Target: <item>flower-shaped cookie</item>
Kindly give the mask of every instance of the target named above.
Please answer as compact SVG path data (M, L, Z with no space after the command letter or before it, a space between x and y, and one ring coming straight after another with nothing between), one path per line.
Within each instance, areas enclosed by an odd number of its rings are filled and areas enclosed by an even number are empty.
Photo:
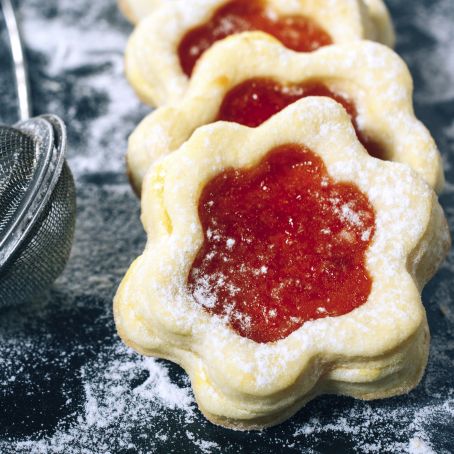
M376 30L376 37L377 41L384 43L392 47L395 41L395 37L389 13L383 1L384 0L363 0L368 9L368 12ZM118 0L120 8L126 17L133 23L137 23L153 12L157 7L175 0Z
M127 344L143 354L167 358L181 365L189 374L200 410L214 423L238 429L254 429L276 424L290 417L309 400L323 393L344 394L367 400L406 393L419 383L427 360L429 336L425 313L421 300L421 290L442 261L450 244L446 221L432 189L407 166L371 158L359 142L348 115L337 102L313 96L296 102L256 129L224 121L199 128L179 150L156 163L145 178L141 216L149 238L144 254L133 263L115 296L114 313L119 334Z
M131 182L139 195L145 172L155 160L179 148L198 127L219 120L235 121L250 126L255 126L289 104L302 97L313 95L329 96L342 103L351 115L361 141L372 155L407 164L420 174L437 192L443 188L444 178L441 158L435 143L427 129L415 118L412 99L413 83L406 65L393 51L382 45L365 41L326 47L312 53L302 54L287 49L274 39L260 32L255 32L230 37L217 44L207 52L195 71L187 94L177 103L159 108L145 119L130 137L127 158Z
M170 1L158 8L138 25L130 39L126 54L126 72L129 80L140 97L146 102L152 105L160 105L180 99L186 90L194 67L203 53L215 42L233 34L258 30L263 31L276 37L287 47L299 52L307 52L332 43L348 43L363 39L382 39L387 44L392 44L392 29L385 7L380 3L373 1L376 21L372 20L369 10L361 0L345 0L341 1L323 0L299 0L288 2L277 0L194 0L190 2ZM235 65L237 61L231 62L226 59L225 65Z

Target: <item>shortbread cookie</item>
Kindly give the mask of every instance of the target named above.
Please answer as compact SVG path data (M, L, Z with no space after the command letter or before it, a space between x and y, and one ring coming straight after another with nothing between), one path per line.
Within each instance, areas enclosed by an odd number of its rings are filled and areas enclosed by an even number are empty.
M179 100L186 90L195 65L203 54L215 42L233 34L258 30L271 34L281 41L285 46L296 51L308 52L332 43L349 43L362 39L384 39L385 44L392 44L391 25L383 5L381 9L376 6L372 9L377 25L373 21L369 10L361 0L345 0L341 1L323 0L300 0L289 2L277 0L194 0L192 1L169 1L157 9L138 25L129 41L126 54L126 71L129 80L140 97L147 103L158 106L170 102ZM226 60L226 64L234 64Z
M444 181L441 157L428 130L414 116L412 96L413 85L410 74L404 62L391 50L380 44L362 41L323 48L313 53L301 54L287 49L274 39L262 33L255 32L230 37L217 44L206 53L192 78L189 90L179 102L160 108L147 117L130 137L128 152L129 173L135 190L139 195L143 177L151 164L157 159L179 148L198 127L219 120L234 121L252 127L257 126L278 111L300 98L313 95L329 96L342 104L350 114L361 141L372 156L407 164L420 174L436 191L441 191Z
M420 290L437 269L449 248L449 233L443 213L432 189L407 166L371 158L360 143L347 112L331 99L311 97L296 102L259 127L249 128L233 123L220 122L199 128L179 150L158 161L146 176L142 202L142 219L149 238L145 251L130 268L116 295L114 306L116 324L121 338L140 353L170 359L183 367L190 376L198 406L211 422L235 429L257 429L283 422L315 396L326 393L347 395L362 399L378 399L408 392L419 383L428 357L429 333Z
M389 13L383 1L384 0L364 0L365 5L368 7L370 17L375 27L377 41L393 47L395 42L395 35ZM120 8L125 16L133 23L137 23L153 12L158 6L178 0L118 0Z

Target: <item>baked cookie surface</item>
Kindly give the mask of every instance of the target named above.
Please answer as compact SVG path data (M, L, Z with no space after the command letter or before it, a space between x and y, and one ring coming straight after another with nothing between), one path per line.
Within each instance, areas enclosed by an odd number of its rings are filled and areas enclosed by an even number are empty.
M135 24L139 22L154 11L158 7L165 3L165 0L118 0L118 5L121 11L126 18L131 22Z
M383 0L364 0L365 5L368 7L370 16L376 30L377 41L381 42L392 47L395 42L395 35L389 13ZM158 7L175 0L118 0L119 6L125 16L133 23L137 23L150 14Z
M293 2L283 2L276 0L255 0L251 1L237 0L195 0L190 2L170 1L155 10L139 24L129 40L126 55L126 73L133 87L143 101L152 105L160 105L180 99L187 89L191 73L200 56L215 42L233 34L258 30L272 34L289 48L300 51L312 51L319 47L333 43L348 43L363 39L379 40L388 45L393 45L392 27L385 7L377 0L372 1L373 7L369 8L360 0L350 0L339 2L324 0L300 0Z
M325 393L345 394L362 399L382 398L407 392L419 383L427 360L429 336L425 312L421 302L421 290L440 265L449 247L450 240L445 218L432 189L407 166L371 158L359 142L349 116L339 104L329 99L311 97L294 103L255 129L232 123L219 123L199 128L179 150L156 163L146 176L142 201L142 221L149 237L145 252L130 268L115 297L114 310L118 332L126 343L141 353L169 359L181 365L189 374L200 410L213 422L236 429L257 429L276 424L288 418L315 396ZM257 314L245 314L236 303L224 305L210 280L210 269L197 266L197 258L211 238L217 239L202 221L216 203L216 178L230 182L221 194L233 195L235 186L230 184L232 172L242 181L243 173L254 172L274 156L283 147L301 151L296 162L289 161L288 171L307 171L309 180L318 179L318 187L307 187L316 200L323 200L318 194L333 188L343 195L328 198L333 204L326 214L340 230L327 232L327 241L345 249L352 243L367 246L352 259L344 263L348 275L352 264L361 271L358 282L366 282L359 293L343 299L337 309L350 300L357 303L353 309L334 315L327 300L320 300L319 315L300 315L304 323L296 323L288 333L279 328L277 337L257 339L244 319L241 331L236 324L238 316L250 315L254 325ZM276 282L263 268L280 269L269 257L257 270L267 282L273 283L270 293L288 285L290 276L279 274ZM240 237L240 241L220 235L219 242L225 242L223 252L254 246L254 238ZM255 212L254 228L264 222L261 216L273 207L263 202L244 207L246 213ZM192 286L194 271L202 268L210 285L196 289ZM216 280L217 284L231 290L235 298L248 290L247 284L238 290L229 288L229 280ZM260 243L273 245L277 237L266 234ZM348 288L349 280L337 276L339 288ZM298 177L285 194L292 194L302 180ZM236 210L244 199L232 197L232 210ZM263 300L270 324L275 317ZM282 273L291 268L283 256ZM327 264L324 254L316 264ZM294 227L290 221L284 235ZM297 241L289 232L287 239ZM216 312L219 303L223 310Z
M350 114L360 139L371 155L388 160L405 163L417 172L438 192L442 190L444 183L442 161L436 145L429 132L415 117L413 109L413 82L405 63L391 50L379 44L361 41L323 48L311 53L303 54L286 49L277 41L260 32L231 36L218 43L206 53L194 73L188 91L178 102L159 108L142 121L130 137L127 158L130 177L136 193L140 194L143 178L150 165L156 160L179 148L198 127L220 120L237 122L249 126L257 126L287 105L303 97L314 95L328 96L340 102Z

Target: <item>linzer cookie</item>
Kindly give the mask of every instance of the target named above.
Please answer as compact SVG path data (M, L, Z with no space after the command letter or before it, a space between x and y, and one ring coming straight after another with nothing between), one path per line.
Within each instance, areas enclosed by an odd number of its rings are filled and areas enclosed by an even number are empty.
M372 21L376 31L376 40L388 45L393 46L395 41L394 31L389 13L383 0L362 0L368 10L367 13ZM177 0L118 0L119 6L126 17L133 23L138 23L158 8L158 7Z
M392 45L392 28L385 7L376 0L370 3L376 6L370 9L360 0L333 1L329 0L302 0L291 2L276 0L194 0L189 2L183 1L170 1L158 8L139 24L130 39L126 55L126 71L131 84L142 99L152 105L159 105L178 100L184 95L195 67L201 56L216 42L234 34L259 30L273 36L288 48L298 52L311 52L321 47L335 43L349 43L364 39L382 40L386 44ZM235 62L226 61L225 64L234 66Z
M188 371L200 410L214 423L237 429L258 429L284 421L315 396L329 392L364 399L378 399L408 392L419 383L428 358L429 332L420 292L443 260L450 242L446 221L434 191L408 166L372 158L359 140L350 115L339 103L325 97L309 97L296 102L253 129L233 122L220 122L199 128L180 149L155 163L143 183L142 218L149 239L145 250L128 271L116 296L114 307L116 325L123 340L139 352L172 360Z
M160 108L148 116L130 137L127 157L129 172L135 190L139 195L145 173L155 160L179 148L200 126L221 120L257 127L287 106L300 99L309 96L329 97L340 103L349 114L359 139L370 155L380 159L405 163L417 172L437 191L441 191L444 180L441 157L429 131L415 118L412 99L413 85L411 76L404 62L391 50L380 44L362 41L322 48L312 53L298 53L287 49L275 39L259 32L230 36L207 51L194 73L188 91L178 102Z

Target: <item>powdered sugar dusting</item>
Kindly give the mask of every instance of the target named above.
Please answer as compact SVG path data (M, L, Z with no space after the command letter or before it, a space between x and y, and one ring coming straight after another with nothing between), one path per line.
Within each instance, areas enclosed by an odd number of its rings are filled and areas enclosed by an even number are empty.
M423 440L417 437L413 437L410 441L408 449L409 454L435 454L435 451L431 448L429 444Z
M72 170L76 177L85 172L95 172L102 168L106 172L123 172L124 166L125 141L129 133L148 109L141 109L137 99L124 77L124 49L126 45L128 29L119 22L115 3L104 1L91 2L83 0L76 3L70 0L47 2L45 7L39 0L28 0L20 10L27 46L35 53L45 58L45 66L42 72L31 73L32 80L39 84L46 97L46 107L36 104L35 114L52 113L60 115L67 123L70 138L69 157ZM66 108L61 103L62 93L79 101ZM64 15L63 19L55 20L54 14ZM82 11L84 16L78 20Z
M426 376L416 391L404 397L368 403L337 397L323 397L311 403L283 426L257 433L239 434L217 428L206 422L196 408L186 375L169 362L148 360L123 347L116 335L112 320L111 301L117 285L133 258L141 252L145 239L139 221L138 204L122 175L126 137L147 109L136 110L139 105L119 73L119 62L111 81L111 59L121 62L121 41L126 42L129 29L119 19L113 1L21 0L22 11L26 19L25 30L31 51L36 112L52 111L63 114L71 129L71 163L79 181L78 201L79 211L75 246L70 264L47 303L37 303L21 310L3 312L0 318L0 452L7 454L64 453L170 453L307 452L400 453L449 454L454 446L454 391L452 373L454 366L454 257L452 253L439 275L429 286L424 296L432 333L431 356ZM454 185L453 171L454 139L451 52L452 39L446 38L452 32L453 4L451 0L414 1L394 0L389 2L397 20L401 50L416 74L418 111L435 134L448 166L449 193L443 198L451 226L454 222L452 195ZM117 54L107 54L105 60L96 52L89 52L91 43L104 53L103 33L113 34ZM71 69L65 70L65 52L53 55L59 40L72 47ZM101 178L85 171L101 172L114 170L122 172ZM68 28L73 30L70 43L65 34ZM53 33L46 36L51 21ZM30 30L36 37L36 45L30 37ZM74 43L82 41L83 51ZM94 58L96 69L89 65Z

